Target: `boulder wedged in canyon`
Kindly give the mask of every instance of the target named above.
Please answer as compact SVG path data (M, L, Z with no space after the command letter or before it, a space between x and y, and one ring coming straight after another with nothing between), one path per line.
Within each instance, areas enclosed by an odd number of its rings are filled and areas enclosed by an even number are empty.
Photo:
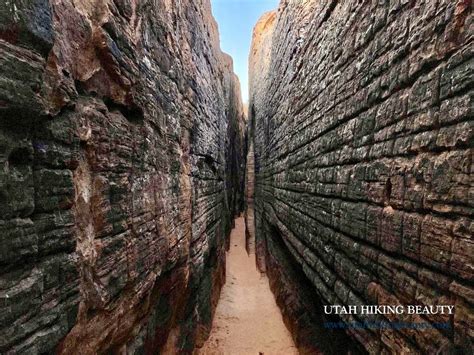
M355 343L351 350L372 353L445 353L456 350L470 351L474 334L473 261L474 252L473 141L473 20L471 1L301 1L283 0L276 12L265 15L256 26L250 58L249 146L253 147L254 161L246 161L255 175L250 215L254 221L257 260L262 270L266 269L279 305L301 351L312 353L319 349L329 353L345 351L323 341L332 330L318 329L323 321L341 321L347 325L367 321L376 324L385 321L429 324L423 329L348 328L334 333L341 338L348 335ZM388 315L366 316L358 314L323 317L322 305L455 305L455 315ZM437 324L448 324L449 328L436 328ZM321 344L316 339L322 330Z
M0 314L0 353L62 353L66 354L190 352L207 337L220 290L225 278L225 250L234 215L243 207L243 129L244 121L238 81L233 73L231 59L220 51L217 29L208 0L162 1L110 0L13 0L0 3Z

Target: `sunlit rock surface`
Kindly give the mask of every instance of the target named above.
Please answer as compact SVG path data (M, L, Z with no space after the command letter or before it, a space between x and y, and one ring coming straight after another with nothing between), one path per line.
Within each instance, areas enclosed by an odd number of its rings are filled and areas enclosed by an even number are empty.
M324 320L313 314L322 312L322 304L417 304L422 305L455 304L455 315L388 316L366 317L355 315L342 315L342 321L402 321L412 323L448 323L451 329L351 329L346 332L358 345L349 345L349 349L378 353L437 353L458 348L468 350L474 335L473 259L474 245L472 156L473 148L473 18L470 1L301 1L283 0L275 13L265 15L256 27L250 59L251 89L249 107L250 145L254 150L255 160L246 164L255 168L255 188L251 216L255 215L255 242L260 268L268 273L279 304L301 350L310 352L319 349L339 353L348 349L334 349L340 342L330 339L331 331L318 328Z
M208 0L179 1L97 0L11 0L0 3L0 353L61 353L66 354L186 352L203 343L209 331L213 312L225 277L225 245L234 214L242 209L243 126L244 122L238 81L232 71L232 60L219 50L217 29Z

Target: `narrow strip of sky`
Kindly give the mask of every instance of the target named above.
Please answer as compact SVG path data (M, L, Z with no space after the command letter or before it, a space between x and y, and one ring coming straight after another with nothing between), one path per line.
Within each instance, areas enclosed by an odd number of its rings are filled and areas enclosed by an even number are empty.
M211 0L213 14L218 24L222 50L232 56L234 63L234 70L240 79L243 99L244 103L248 103L248 58L252 37L253 28L257 21L263 13L277 8L280 0Z

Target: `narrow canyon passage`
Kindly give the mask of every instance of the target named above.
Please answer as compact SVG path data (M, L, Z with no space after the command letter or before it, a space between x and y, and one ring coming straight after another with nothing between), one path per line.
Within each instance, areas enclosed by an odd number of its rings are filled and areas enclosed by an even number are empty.
M258 354L287 355L298 354L290 334L285 326L280 312L269 286L268 279L257 270L254 256L247 254L245 247L245 224L242 216L236 220L235 228L231 231L230 248L227 254L226 265L226 282L222 289L220 298L214 318L211 334L203 348L199 350L197 354L206 355L229 354L235 355L242 354Z
M0 0L0 355L122 355L259 354L272 355L441 354L474 354L474 14L471 0L274 0L274 10L265 13L255 10L268 0ZM243 61L224 52L226 33L232 46L248 40L251 52ZM214 18L217 2L228 9L223 21ZM246 5L261 17L251 20ZM246 34L237 25L251 26Z

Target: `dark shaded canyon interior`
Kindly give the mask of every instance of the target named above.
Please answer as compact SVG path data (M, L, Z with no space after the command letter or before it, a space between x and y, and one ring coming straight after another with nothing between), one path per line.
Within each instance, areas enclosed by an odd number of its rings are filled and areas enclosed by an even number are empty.
M474 336L473 239L474 232L473 133L473 18L471 0L382 1L282 0L277 11L264 15L255 27L250 59L250 95L248 123L242 106L239 81L233 72L232 58L220 51L217 26L211 15L209 0L13 0L0 2L0 353L10 354L122 354L191 353L206 342L225 275L225 258L234 217L245 210L248 251L256 256L258 268L265 274L300 353L446 353L452 350L469 351ZM325 316L321 313L323 304L455 304L454 316L429 315L404 317L405 322L448 322L452 329L323 329L324 321L395 321L394 317Z

